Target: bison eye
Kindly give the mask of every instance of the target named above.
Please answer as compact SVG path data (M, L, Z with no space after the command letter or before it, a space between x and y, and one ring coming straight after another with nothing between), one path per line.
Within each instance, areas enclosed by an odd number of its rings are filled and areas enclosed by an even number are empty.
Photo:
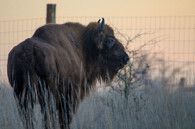
M106 41L106 45L109 49L113 47L112 46L115 44L115 40L113 39L109 39L107 40Z

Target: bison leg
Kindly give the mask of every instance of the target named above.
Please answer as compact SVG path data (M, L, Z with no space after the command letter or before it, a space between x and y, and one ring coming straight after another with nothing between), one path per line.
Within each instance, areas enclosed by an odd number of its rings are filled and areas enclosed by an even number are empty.
M25 89L19 91L17 90L13 91L15 92L15 97L17 101L18 99L18 104L19 108L18 109L20 113L20 117L21 116L26 128L27 129L33 129L33 111L34 105L33 107L34 100L34 96L35 98L33 91L34 90L28 87L25 87Z
M59 121L61 129L70 129L70 125L72 121L72 118L78 107L79 103L79 99L80 97L78 92L77 94L76 84L72 82L70 82L65 86L62 87L67 87L68 84L68 87L65 93L61 93L58 104L59 116Z
M60 101L58 105L58 110L59 120L60 128L63 129L70 129L70 124L72 120L72 116L70 107L69 102L64 99L61 97Z
M40 88L43 87L39 85L38 88L39 88L39 92L38 97L41 108L41 113L42 113L44 118L43 119L43 123L45 127L45 129L48 129L47 122L48 124L47 120L48 121L47 117L46 108L46 104L45 100L46 102L43 89Z
M55 114L53 110L53 106L56 106L52 104L54 103L51 103L51 99L55 99L51 96L53 95L51 91L49 90L47 85L45 83L41 83L38 87L38 97L41 108L41 110L43 117L43 123L45 127L45 129L49 129L52 128L52 129L56 128L56 120L55 122L54 117L53 115Z
M59 95L59 97L50 97L53 95L52 92L51 93L49 89L44 89L39 88L39 93L38 97L41 108L41 111L43 115L44 119L43 124L44 122L45 129L55 128L56 124L56 119L54 120L52 115L54 115L55 110L52 109L52 106L56 106L56 108L58 111L59 125L61 129L70 129L70 125L72 118L70 107L68 103L70 102L66 102L66 99ZM52 100L53 98L56 103L56 105L53 105L53 103L50 103L51 98ZM40 85L39 87L41 87ZM45 87L44 85L43 87Z

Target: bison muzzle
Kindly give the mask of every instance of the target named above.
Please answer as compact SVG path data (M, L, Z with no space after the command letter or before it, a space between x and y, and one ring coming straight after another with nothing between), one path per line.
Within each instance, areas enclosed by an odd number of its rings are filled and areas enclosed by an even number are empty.
M128 63L129 57L125 51L123 46L115 36L113 30L110 26L105 24L104 18L98 22L93 22L85 26L78 23L52 24L45 25L37 29L33 36L20 43L11 50L9 54L7 68L9 81L14 90L15 97L18 99L19 107L26 112L30 101L33 108L34 100L31 90L36 90L38 101L40 104L42 111L45 111L46 105L44 98L45 94L43 88L49 90L55 100L56 108L58 113L60 126L61 129L69 129L72 118L72 114L76 112L79 102L88 94L90 89L94 87L95 83L99 79L105 82L110 82L121 68ZM46 115L44 119L47 119Z

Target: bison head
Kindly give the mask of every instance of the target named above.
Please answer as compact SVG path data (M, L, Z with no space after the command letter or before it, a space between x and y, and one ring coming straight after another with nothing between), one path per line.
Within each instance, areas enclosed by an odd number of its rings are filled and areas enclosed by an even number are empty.
M88 29L89 27L91 29L90 34L88 32L90 39L90 44L88 45L93 45L93 47L90 46L91 50L91 53L93 53L95 61L96 60L97 60L100 67L100 74L103 79L107 80L105 76L108 71L109 77L111 80L112 80L114 76L118 71L118 70L122 68L128 63L129 59L129 57L125 51L124 47L123 46L119 40L115 37L113 29L109 26L105 24L104 18L102 18L102 20L101 24L99 19L98 23L92 23L88 25Z

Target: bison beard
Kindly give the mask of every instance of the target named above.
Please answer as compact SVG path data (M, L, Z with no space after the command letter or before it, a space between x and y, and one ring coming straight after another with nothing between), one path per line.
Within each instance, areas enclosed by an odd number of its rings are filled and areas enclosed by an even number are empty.
M86 27L78 23L66 23L61 25L55 24L51 24L45 25L37 29L33 36L16 46L10 51L7 64L9 81L14 90L15 95L19 102L20 107L25 113L28 108L29 104L33 107L35 99L33 96L32 90L36 90L36 91L42 112L44 112L46 107L46 103L44 98L45 94L44 89L49 90L53 97L58 111L59 121L61 129L69 129L72 118L72 114L76 112L79 102L89 93L89 89L94 87L97 79L101 79L105 82L110 82L121 68L129 62L129 58L120 42L115 38L113 30L110 26L104 24L104 20L102 17L102 22L96 22L89 23ZM30 119L27 118L26 128L32 128L28 127ZM49 119L45 114L45 120Z

